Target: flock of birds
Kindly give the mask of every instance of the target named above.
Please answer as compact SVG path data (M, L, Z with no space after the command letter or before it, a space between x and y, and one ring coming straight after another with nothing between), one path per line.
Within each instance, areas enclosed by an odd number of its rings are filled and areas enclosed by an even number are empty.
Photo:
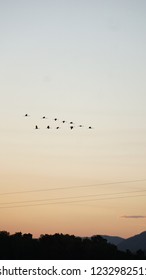
M73 121L69 121L69 122L65 120L62 120L61 123L62 124L68 123L69 125L69 129L72 130L76 127L75 123ZM59 124L58 123L59 119L58 118L54 118L53 120L55 124L56 124L55 129L59 129L61 128ZM37 125L36 124L34 128L36 129L36 130L41 128ZM50 129L52 128L49 124L48 126L47 124L46 129ZM27 118L28 117L30 117L30 115L26 113L24 116ZM80 124L77 126L81 128L84 127L82 124ZM93 127L91 126L86 127L89 129L93 129ZM43 116L42 119L47 119L47 117L45 116Z

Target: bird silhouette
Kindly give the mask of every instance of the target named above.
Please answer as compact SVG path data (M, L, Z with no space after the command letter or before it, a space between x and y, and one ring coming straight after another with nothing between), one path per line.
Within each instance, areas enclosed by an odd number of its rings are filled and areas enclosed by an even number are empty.
M50 126L48 124L47 129L50 129Z
M45 115L44 117L43 115L42 119L46 119Z
M54 121L57 121L57 118L54 118Z
M65 123L67 121L63 120L62 123Z
M56 127L56 129L59 129L61 127Z
M70 126L71 131L74 127L72 126Z
M83 127L83 125L79 125L79 127Z
M73 124L72 120L70 123L71 124Z
M26 113L25 116L26 117L30 116Z
M91 125L90 127L89 125L88 129L92 129Z
M37 125L36 124L35 129L39 129Z

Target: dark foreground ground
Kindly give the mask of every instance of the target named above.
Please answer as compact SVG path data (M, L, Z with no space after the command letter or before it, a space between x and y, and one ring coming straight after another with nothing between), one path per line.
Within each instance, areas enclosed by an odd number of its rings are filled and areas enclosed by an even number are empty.
M140 250L133 254L129 251L125 252L119 251L115 245L110 244L104 239L98 235L90 238L82 238L71 235L66 234L66 235L61 234L47 235L49 234L42 235L37 239L33 238L32 234L23 234L19 232L12 235L5 231L0 231L0 259L3 260L68 260L105 260L103 259L110 260L133 260L131 259L141 260L146 259L146 256L143 251Z

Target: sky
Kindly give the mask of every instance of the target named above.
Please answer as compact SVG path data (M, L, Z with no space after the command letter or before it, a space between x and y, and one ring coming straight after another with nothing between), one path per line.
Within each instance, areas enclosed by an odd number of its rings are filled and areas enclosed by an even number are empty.
M115 235L127 237L137 234L145 230L146 209L145 205L146 193L146 176L145 172L146 160L146 87L145 80L146 58L146 0L73 0L27 0L23 1L13 0L0 1L0 101L0 209L0 230L6 230L11 233L20 232L26 233L30 232L35 236L42 234L66 233L81 236L89 236L97 234ZM74 123L74 129L70 129L69 121ZM46 130L48 124L52 129ZM35 130L35 124L40 128ZM62 120L67 120L63 125ZM57 131L56 126L61 127ZM26 112L29 116L25 117Z

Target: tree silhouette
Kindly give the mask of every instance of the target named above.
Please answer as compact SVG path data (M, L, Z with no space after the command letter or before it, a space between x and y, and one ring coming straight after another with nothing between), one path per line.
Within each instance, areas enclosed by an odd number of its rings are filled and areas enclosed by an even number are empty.
M75 235L61 234L57 233L53 235L46 234L42 235L38 238L33 238L32 233L27 233L23 234L20 232L10 235L10 233L6 231L0 231L0 259L19 260L27 260L31 259L38 260L52 260L50 259L59 260L75 260L79 259L84 260L113 259L146 259L146 254L142 250L138 250L135 254L128 250L125 252L119 251L116 246L106 242L108 241L99 235L94 236L90 238L84 238L73 236Z

